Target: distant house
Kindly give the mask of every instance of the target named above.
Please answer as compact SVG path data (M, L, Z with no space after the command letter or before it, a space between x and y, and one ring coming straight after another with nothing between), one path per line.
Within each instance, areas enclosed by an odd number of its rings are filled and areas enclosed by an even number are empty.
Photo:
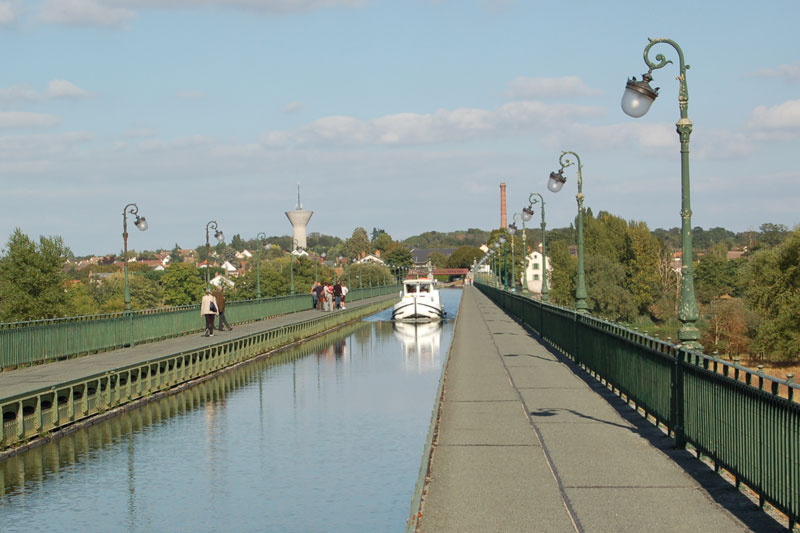
M228 261L226 261L222 264L221 268L229 275L237 276L238 274L238 269Z
M136 262L139 264L143 264L149 266L154 270L161 271L165 270L165 264L163 260L157 259L152 260L140 260Z
M219 287L224 286L229 289L234 287L235 283L231 280L224 276L220 274L218 274L208 282L212 285Z
M88 281L93 284L97 285L101 285L110 277L115 274L112 272L103 272L95 273L91 271L89 273Z
M236 252L235 257L240 260L245 259L243 260L250 259L253 255L253 254L247 250L244 250L240 252Z
M368 254L363 257L355 262L355 264L378 264L382 265L386 263L380 258L380 253L376 251L376 254Z
M548 288L552 288L551 283L552 276L551 275L553 269L548 258L544 258L540 251L534 251L528 255L524 281L527 285L528 290L536 294L541 294L542 287L545 274L545 261L546 267L548 284Z
M438 252L448 258L455 250L455 248L422 249L413 248L411 251L412 258L415 266L420 267L424 266L427 264L431 254L435 252Z

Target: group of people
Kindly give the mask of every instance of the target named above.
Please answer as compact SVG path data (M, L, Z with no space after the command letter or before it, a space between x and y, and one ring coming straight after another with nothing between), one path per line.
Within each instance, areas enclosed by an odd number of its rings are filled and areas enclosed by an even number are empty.
M204 336L210 337L214 335L214 325L215 317L219 316L219 331L224 331L226 326L229 332L233 329L228 322L225 316L225 298L221 287L212 292L211 288L207 288L206 292L201 301L201 314L205 319L205 331Z
M222 288L218 287L213 293L211 288L207 288L206 292L201 301L201 315L205 320L205 329L204 336L210 337L214 335L214 329L215 317L219 317L218 331L225 331L226 326L228 331L233 331L225 316L225 299ZM315 281L312 286L311 292L313 300L313 308L325 311L331 311L345 308L345 301L348 290L347 286L342 284L338 281L334 284L325 284Z
M347 286L342 284L338 281L334 284L325 284L315 281L312 286L311 293L313 301L313 308L324 311L331 311L335 309L346 309L345 304L346 296L348 292Z

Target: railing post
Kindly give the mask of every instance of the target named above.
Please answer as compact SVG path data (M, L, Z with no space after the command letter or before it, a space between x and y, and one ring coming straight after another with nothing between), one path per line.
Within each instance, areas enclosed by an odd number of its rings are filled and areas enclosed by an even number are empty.
M671 377L670 390L671 394L670 405L670 424L674 433L675 447L681 449L685 448L686 442L684 431L684 398L683 375L684 356L685 352L681 349L678 349L673 360L671 371Z

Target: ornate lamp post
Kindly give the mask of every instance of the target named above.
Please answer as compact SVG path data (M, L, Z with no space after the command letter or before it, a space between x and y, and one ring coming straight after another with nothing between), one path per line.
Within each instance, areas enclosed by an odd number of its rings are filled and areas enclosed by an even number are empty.
M515 265L514 236L517 230L516 223L514 222L508 226L508 230L510 234L512 259L511 264L511 291L515 292L516 288L515 277ZM520 214L514 214L513 218L515 221Z
M207 223L206 230L206 253L207 257L206 260L207 264L206 273L206 279L207 287L209 284L210 256L209 230L214 228L215 232L214 235L218 242L219 243L224 242L224 236L223 232L218 229L218 225L216 221L211 221Z
M293 238L293 243L294 247L292 252L289 253L290 257L290 295L296 295L293 275L293 261L294 257L293 252L296 250L301 249L298 245L298 240Z
M496 252L499 252L499 248L501 244L498 239L493 245L494 249L492 251L494 255L494 259L493 264L494 262L496 266L495 271L495 286L499 286L501 280L500 273L499 254Z
M327 254L325 253L327 252L322 252L320 255L321 260L320 261L323 265ZM315 281L318 281L318 266L316 262L315 265Z
M260 243L260 247L258 248L256 261L257 265L257 298L261 300L260 270L260 254L262 249L269 249L270 245L265 242L267 237L264 232L258 233L256 238Z
M545 302L549 301L549 291L547 277L546 230L545 213L545 204L542 196L538 193L531 193L529 197L529 206L523 210L525 214L529 219L534 215L533 207L537 202L541 204L542 257L543 268L542 277L541 300ZM538 200L534 197L538 195Z
M337 259L338 264L341 265L343 264L343 259L344 259L342 255L339 255ZM338 277L338 273L335 269L335 275L340 282L340 280Z
M126 311L131 311L130 296L128 272L127 243L128 236L127 227L127 212L136 216L134 223L137 228L141 231L145 231L148 227L145 217L138 216L138 206L134 203L128 203L123 210L123 231L124 253L123 257L124 269L124 299Z
M498 240L503 247L503 265L502 284L505 290L508 290L508 280L507 255L506 238L502 235Z
M525 222L530 221L533 215L533 211L528 207L524 207L520 216L522 223L522 234L523 252L522 285L522 290L523 294L528 294L527 266L527 260L528 254L526 242L526 233Z
M587 295L585 283L584 260L583 219L583 203L584 197L582 191L582 166L579 155L574 152L570 151L562 151L559 161L561 167L558 172L551 172L548 184L548 188L551 192L558 193L567 179L563 175L563 170L577 162L577 175L578 193L576 197L578 208L578 220L577 224L578 242L578 260L577 285L575 294L577 311L584 314L588 312L588 306L586 301Z
M643 54L644 60L649 69L642 77L642 81L636 81L635 77L628 80L621 104L623 111L630 116L637 118L646 114L658 94L658 88L654 89L649 85L652 71L664 67L673 61L665 59L664 54L657 54L654 63L649 57L650 50L655 44L666 43L673 47L678 54L679 62L679 98L680 120L675 124L680 138L682 203L680 212L682 220L681 232L682 240L681 293L678 318L682 325L678 332L679 345L692 350L702 350L702 346L699 342L700 333L695 324L699 318L699 313L694 292L692 252L689 152L689 143L693 125L688 116L688 91L685 72L691 67L685 63L683 52L676 42L663 38L651 38L645 48Z

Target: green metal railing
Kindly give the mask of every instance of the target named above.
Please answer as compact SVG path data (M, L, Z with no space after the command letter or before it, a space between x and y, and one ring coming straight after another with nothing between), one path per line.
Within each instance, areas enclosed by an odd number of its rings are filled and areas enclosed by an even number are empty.
M721 467L735 477L737 487L742 482L758 494L760 504L768 503L787 515L792 529L797 525L800 517L800 388L793 380L778 379L717 358L682 349L677 346L593 317L476 282L475 286L501 308L537 333L557 350L634 403L636 408L665 426L680 448L688 444L713 461L717 472Z
M172 388L257 356L268 351L323 332L338 325L347 323L385 308L395 300L383 299L363 306L334 313L325 313L315 318L267 330L240 338L224 341L175 354L169 354L146 361L32 391L19 395L0 399L0 450L22 444L30 439L44 435L80 420L102 414L108 410ZM381 287L372 287L371 292L375 293Z
M204 325L199 313L200 305L193 305L160 309L12 323L0 323L0 369L41 363L89 353L99 352L201 331ZM226 318L232 323L244 323L284 314L311 309L312 299L310 294L229 302L226 306ZM374 296L389 294L400 290L399 284L350 290L347 296L347 301L356 301Z

